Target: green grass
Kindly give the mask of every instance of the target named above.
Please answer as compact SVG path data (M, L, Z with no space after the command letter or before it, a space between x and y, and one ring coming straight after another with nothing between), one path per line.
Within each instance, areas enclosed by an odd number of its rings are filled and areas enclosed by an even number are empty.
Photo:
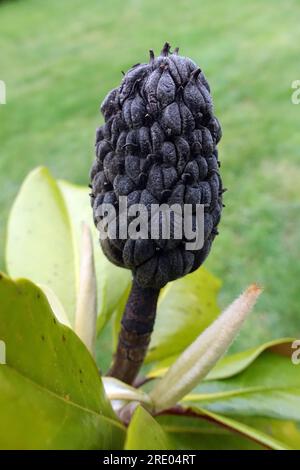
M139 61L146 61L149 47L159 51L166 40L197 61L205 72L212 87L217 113L223 127L223 137L220 148L224 181L229 190L219 236L206 265L211 271L222 278L224 283L221 302L224 306L250 282L257 281L265 286L264 294L238 341L246 345L282 335L300 336L299 306L300 186L299 146L300 142L300 106L291 105L291 81L300 78L299 50L300 34L299 24L300 6L299 1L255 0L244 2L238 0L216 1L184 0L176 2L169 0L115 0L105 1L54 0L50 2L34 0L6 1L0 5L0 78L7 83L7 105L0 107L0 137L1 147L0 170L1 257L0 266L4 266L3 252L6 221L10 206L25 175L36 165L47 165L56 176L87 185L89 167L93 157L94 130L101 119L97 107L109 89L118 84L122 70Z

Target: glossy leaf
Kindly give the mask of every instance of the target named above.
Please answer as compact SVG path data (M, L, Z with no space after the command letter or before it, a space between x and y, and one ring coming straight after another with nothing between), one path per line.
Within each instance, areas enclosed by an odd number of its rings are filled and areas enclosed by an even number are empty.
M1 420L0 449L35 449L118 449L122 448L125 433L123 427L115 421L100 414L81 406L42 387L8 366L0 366L0 404Z
M257 347L236 353L227 355L219 360L215 366L204 379L203 381L223 379L233 376L241 372L255 361L256 358L266 350L278 351L279 354L291 356L291 343L295 340L291 338L281 338L263 344ZM171 364L176 360L177 356L170 357L156 363L153 367L146 375L150 378L158 378L163 376L166 372Z
M127 436L125 446L125 450L166 450L170 448L170 444L167 435L157 422L145 409L140 406L138 406L134 413L127 432Z
M300 375L297 370L297 366L292 363L291 359L266 350L246 369L240 373L228 379L204 382L195 388L192 393L184 398L184 403L200 406L210 411L233 417L243 416L248 417L258 416L285 420L300 421Z
M195 407L186 409L182 408L179 414L162 416L158 418L159 422L170 437L177 449L179 444L183 448L206 449L218 449L216 450L229 449L237 450L246 449L273 449L280 450L289 449L288 445L265 432L246 423L243 423L230 418Z
M7 270L12 277L26 277L34 282L50 288L62 304L73 327L79 282L81 233L82 222L86 222L91 228L93 236L96 268L98 297L100 314L98 320L98 331L104 326L117 306L130 281L130 273L111 264L103 254L99 246L97 233L92 220L92 212L89 202L88 189L70 184L62 181L56 182L46 168L37 168L29 174L22 186L12 209L9 220L6 252Z
M70 328L72 328L71 324L62 304L54 292L49 287L44 285L39 284L36 286L40 287L46 296L52 311L58 321L63 324L69 327Z
M241 329L262 290L256 284L251 285L220 314L218 318L188 346L170 368L164 376L153 389L150 394L155 411L160 411L174 406L189 393L204 378L226 351Z
M293 421L289 420L279 420L267 418L259 417L239 417L238 421L245 424L268 435L280 442L287 448L298 450L300 450L300 422Z
M128 287L131 281L131 275L130 271L118 267L111 263L102 252L99 241L98 234L93 222L92 215L92 210L89 203L88 189L71 184L65 181L59 181L58 184L64 197L75 236L76 244L76 251L79 252L81 244L81 228L82 222L89 223L93 237L95 262L98 291L99 318L98 319L98 332L102 329L110 318L113 312L117 309L121 299L128 290Z
M113 356L113 339L112 322L108 322L102 330L96 339L96 348L95 346L96 354L96 362L99 368L101 375L105 375L111 364Z
M72 330L58 322L52 312L46 297L42 291L30 281L24 280L13 281L2 274L0 280L0 339L6 343L6 365L1 366L0 401L1 424L6 431L0 434L0 448L100 448L121 446L124 435L120 425L105 394L96 365L86 348ZM64 425L66 432L73 427L73 431L65 436Z
M209 273L203 267L193 273L178 280L170 283L163 289L159 298L157 316L155 327L152 337L146 361L148 363L179 354L182 351L215 319L219 312L217 304L217 297L219 290L221 284L219 280Z
M114 410L118 411L129 402L136 401L143 403L151 407L151 400L148 394L145 393L142 389L138 389L131 386L117 379L110 377L103 377L103 383L105 390L107 396L111 402Z
M281 442L266 434L260 430L251 427L247 424L242 423L235 420L234 419L210 412L206 410L197 408L193 408L193 412L199 413L215 422L220 424L228 428L233 432L237 432L242 435L249 438L258 443L270 449L277 450L284 450L289 448Z
M75 312L77 287L76 268L76 261L74 255L74 242L72 229L65 202L58 185L46 168L37 168L28 175L21 188L14 204L9 218L6 253L6 261L9 274L13 277L24 277L30 279L34 282L51 288L62 303L70 321L73 325Z
M241 372L254 362L257 357L267 349L282 351L283 354L287 354L291 355L291 344L294 340L290 338L282 338L265 343L257 347L253 348L233 354L227 356L221 359L212 370L206 377L205 380L212 380L228 378Z
M198 417L174 415L159 415L156 419L168 436L171 445L171 449L180 450L261 450L266 448L264 446L241 434L232 430L226 426L222 425L214 420L207 418L199 413Z
M82 235L80 271L79 291L78 291L76 312L75 319L75 331L86 346L93 356L95 356L95 348L97 324L97 287L95 269L93 246L92 238L90 229L87 224L83 223L82 226Z

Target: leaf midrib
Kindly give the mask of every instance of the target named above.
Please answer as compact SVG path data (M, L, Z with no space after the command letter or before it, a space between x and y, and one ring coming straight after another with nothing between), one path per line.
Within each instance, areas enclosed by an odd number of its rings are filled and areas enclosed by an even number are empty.
M65 405L69 405L79 409L82 411L98 417L102 418L106 420L111 424L116 426L125 431L125 427L121 423L110 418L89 408L87 408L69 399L66 399L62 396L49 389L29 378L19 371L7 364L1 367L8 368L28 382L45 393L53 397L58 400L62 401Z
M208 401L217 400L220 398L227 398L259 392L281 392L291 390L291 391L295 390L300 393L300 388L294 387L273 387L258 386L254 387L249 387L242 390L232 390L224 392L220 392L207 394L194 394L186 395L183 399L183 401Z

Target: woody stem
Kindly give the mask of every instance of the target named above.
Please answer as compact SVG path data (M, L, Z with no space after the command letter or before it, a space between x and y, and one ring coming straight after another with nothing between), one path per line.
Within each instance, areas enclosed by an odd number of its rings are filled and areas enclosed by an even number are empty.
M132 384L138 373L143 363L150 341L155 320L157 303L159 293L160 289L148 288L143 288L133 279L132 287L129 296L122 319L117 348L112 366L107 375L114 377L128 384Z

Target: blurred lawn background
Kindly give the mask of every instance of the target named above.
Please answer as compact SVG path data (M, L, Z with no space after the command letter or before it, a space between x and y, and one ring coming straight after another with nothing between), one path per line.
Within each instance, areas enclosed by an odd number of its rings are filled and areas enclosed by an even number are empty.
M282 335L300 336L300 264L299 260L300 234L300 106L291 105L291 82L300 78L299 46L300 42L300 1L258 0L245 1L155 0L50 0L18 0L0 2L0 78L7 84L7 104L0 107L0 269L4 269L4 255L5 229L8 213L22 180L30 170L39 165L47 165L55 176L87 186L89 169L93 156L94 130L102 121L98 111L100 102L108 91L119 83L122 70L129 68L133 63L147 61L150 47L159 52L165 40L180 48L181 54L191 56L203 69L211 85L217 115L223 127L220 155L225 186L229 188L220 233L205 267L224 281L220 302L224 306L248 284L254 280L265 287L264 294L236 343L235 349Z

